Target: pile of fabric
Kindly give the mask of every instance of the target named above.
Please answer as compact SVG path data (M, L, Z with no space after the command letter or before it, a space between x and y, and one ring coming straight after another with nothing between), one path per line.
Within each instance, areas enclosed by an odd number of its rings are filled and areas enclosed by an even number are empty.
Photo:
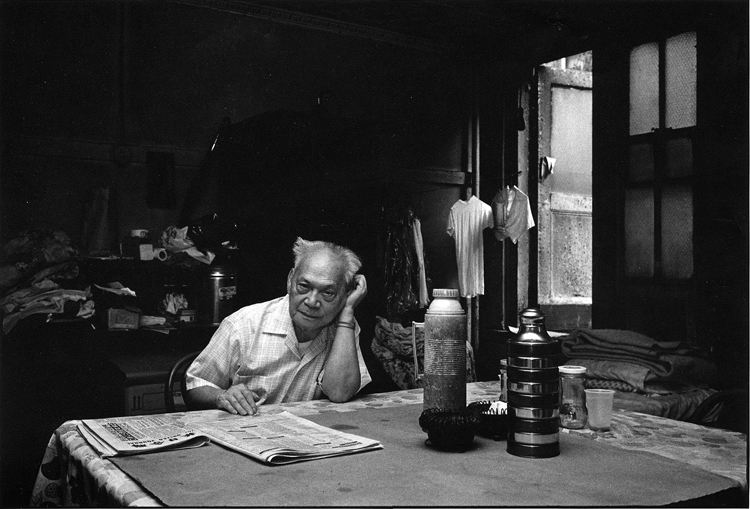
M0 270L0 308L3 314L3 331L6 335L21 319L34 314L63 315L67 317L75 317L88 318L94 314L94 305L89 288L78 288L79 267L76 261L77 251L72 245L70 238L62 231L36 230L22 233L10 240L3 248Z
M583 366L587 369L585 384L587 388L615 389L615 407L687 421L701 402L714 393L718 377L718 370L705 351L680 341L667 342L659 341L634 331L607 329L587 329L574 331L561 339L565 364Z
M375 335L371 344L371 349L383 366L385 370L400 389L411 389L423 387L422 380L415 377L414 356L414 349L413 344L416 343L418 370L420 375L424 373L424 328L415 328L414 343L412 337L412 327L406 328L399 323L393 323L381 317L376 317ZM466 346L466 358L467 382L476 382L476 375L474 353L471 346L467 341Z
M620 390L650 393L667 393L682 392L700 387L710 387L716 383L718 373L715 365L704 351L681 342L661 342L639 333L626 330L601 329L597 330L577 330L562 338L562 352L569 360L567 364L586 366L590 385L601 386L603 382L619 382L616 388Z

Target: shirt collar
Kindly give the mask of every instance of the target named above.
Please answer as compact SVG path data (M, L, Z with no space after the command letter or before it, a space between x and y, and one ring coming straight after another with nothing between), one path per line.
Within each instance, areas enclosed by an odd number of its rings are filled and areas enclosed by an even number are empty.
M289 310L289 297L287 293L283 298L280 298L276 306L273 306L271 310L268 318L265 322L264 333L287 335L294 332L293 326Z
M277 305L272 308L263 331L265 333L283 335L290 339L297 341L296 334L295 334L289 308L289 296L288 294L280 298ZM321 332L316 339L313 340L313 344L321 340L328 341L333 336L329 332L332 326L327 326Z

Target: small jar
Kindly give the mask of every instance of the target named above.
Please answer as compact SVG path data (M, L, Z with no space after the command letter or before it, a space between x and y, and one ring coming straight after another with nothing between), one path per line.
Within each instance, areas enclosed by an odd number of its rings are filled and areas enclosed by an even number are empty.
M153 246L151 243L148 230L142 229L135 229L130 231L129 236L124 239L121 248L121 255L125 258L131 258L137 260L144 260L143 253L148 251L148 248L143 248L140 246L149 246L152 254L151 259L153 259Z
M564 365L559 367L561 394L561 400L559 413L561 426L565 428L574 429L580 429L585 427L587 420L587 412L585 404L585 378L586 368L581 366Z
M501 385L500 401L507 402L507 386L508 382L507 380L508 366L507 359L500 359L500 371L498 376L500 381Z

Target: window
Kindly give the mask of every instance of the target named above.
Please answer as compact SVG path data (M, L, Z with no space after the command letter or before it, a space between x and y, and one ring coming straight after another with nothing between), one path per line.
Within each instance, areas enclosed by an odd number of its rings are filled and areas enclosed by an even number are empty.
M696 124L697 66L697 36L694 31L634 47L630 55L630 80L629 161L627 187L625 194L625 237L626 273L628 277L645 278L689 279L693 274L693 138Z

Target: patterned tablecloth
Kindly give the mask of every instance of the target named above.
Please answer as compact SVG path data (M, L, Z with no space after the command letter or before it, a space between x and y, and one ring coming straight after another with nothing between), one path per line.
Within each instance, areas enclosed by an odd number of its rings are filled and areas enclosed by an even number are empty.
M111 462L100 458L75 429L78 421L68 421L61 425L51 437L38 473L30 502L30 506L160 506L159 502ZM731 479L747 493L747 438L746 434L711 428L625 410L614 410L610 432L596 432L589 430L562 430L626 449L639 449L687 463ZM344 404L321 400L263 406L261 412L275 412L285 410L300 416L311 415L324 412L347 412L363 409L418 404L422 402L422 388L363 396ZM500 392L499 382L479 382L467 384L467 401L497 400ZM181 413L180 417L189 422L215 418L218 410Z

